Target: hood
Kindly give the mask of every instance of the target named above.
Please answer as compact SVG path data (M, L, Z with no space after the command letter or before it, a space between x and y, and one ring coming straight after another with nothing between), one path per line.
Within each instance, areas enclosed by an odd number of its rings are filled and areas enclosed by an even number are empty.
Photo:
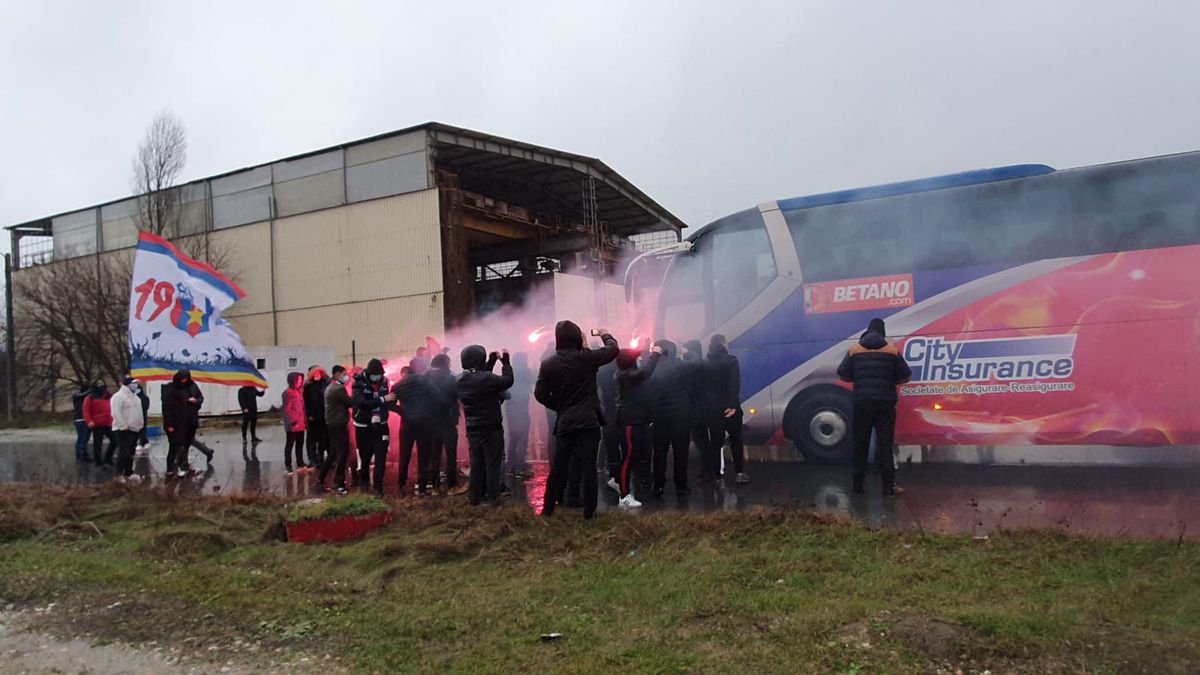
M384 374L384 368L382 362L378 359L371 359L363 372L369 375L373 374L382 375Z
M460 356L461 363L464 370L477 370L482 369L486 366L487 354L486 349L480 345L469 345L462 350Z
M445 354L439 354L433 358L431 362L432 369L448 371L450 368L451 362L449 356Z
M289 388L297 388L304 380L304 375L299 372L289 372L286 378L287 383Z
M678 350L676 344L670 340L662 339L657 342L656 346L660 347L663 351L663 357L670 359L675 357Z
M324 369L319 366L313 366L309 371L306 380L307 382L311 382L315 381L320 382L324 381L328 379Z
M555 341L557 349L582 349L584 345L583 333L578 325L568 320L557 322L555 329Z
M695 340L693 339L683 343L683 349L687 351L682 356L683 359L688 361L699 360L703 358L703 349L699 340Z
M870 350L877 350L882 348L888 344L886 338L876 331L868 330L859 340L860 345Z
M101 380L97 380L93 382L90 392L92 396L97 397L103 396L107 391L107 384Z
M423 374L429 370L429 362L424 356L416 356L410 360L409 365L414 374Z
M870 320L867 330L867 332L872 332L877 333L882 337L886 338L887 335L885 323L883 319L877 317Z
M641 351L637 349L622 349L619 353L616 360L617 367L622 371L631 369L636 367L637 359L641 356Z
M185 382L191 383L191 374L189 370L185 369L180 369L174 376L172 380L172 384L177 387L187 386Z

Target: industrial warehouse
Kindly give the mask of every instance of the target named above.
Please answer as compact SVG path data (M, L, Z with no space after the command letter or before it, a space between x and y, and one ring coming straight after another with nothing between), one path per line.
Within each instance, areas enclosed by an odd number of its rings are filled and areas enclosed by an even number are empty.
M561 277L590 279L602 288L627 252L678 241L685 224L599 160L436 123L429 123L182 184L177 242L202 237L204 247L227 252L223 269L247 294L225 314L252 353L260 347L321 348L339 362L351 363L409 353L429 336L439 339L450 329L524 296L536 281ZM131 256L138 239L136 196L10 226L16 280L62 260L87 256ZM20 331L19 297L15 330Z

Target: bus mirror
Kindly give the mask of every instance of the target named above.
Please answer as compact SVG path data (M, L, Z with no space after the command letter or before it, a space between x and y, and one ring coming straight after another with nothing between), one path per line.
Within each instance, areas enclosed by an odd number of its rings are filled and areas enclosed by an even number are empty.
M689 241L681 241L669 245L650 250L639 255L630 262L626 269L623 282L625 290L625 298L627 305L633 301L633 272L636 266L646 259L657 257L663 257L681 253L691 252L693 248L693 243Z

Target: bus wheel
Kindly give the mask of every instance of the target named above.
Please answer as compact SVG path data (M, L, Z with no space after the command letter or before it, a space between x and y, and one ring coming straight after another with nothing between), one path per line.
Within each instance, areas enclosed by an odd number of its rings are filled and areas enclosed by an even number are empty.
M796 445L807 461L818 463L847 463L852 459L853 444L851 425L852 394L844 389L831 385L819 385L800 392L794 397L785 412L784 425L785 433Z

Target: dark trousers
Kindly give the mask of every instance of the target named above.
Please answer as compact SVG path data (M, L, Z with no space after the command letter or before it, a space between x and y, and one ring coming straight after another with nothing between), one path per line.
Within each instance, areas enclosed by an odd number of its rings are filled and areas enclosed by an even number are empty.
M691 429L692 442L696 447L701 463L699 479L703 481L716 479L720 472L720 449L713 447L712 438L709 427L705 424L694 424Z
M176 427L174 432L168 432L167 472L186 467L188 463L187 459L189 451L197 431L196 427Z
M116 437L111 427L104 427L96 426L91 429L93 441L93 449L94 461L96 465L112 462L117 442ZM106 451L102 453L103 444L106 437L109 443Z
M852 427L855 446L853 466L853 481L856 486L861 486L864 481L867 467L872 429L876 437L876 462L885 491L895 487L895 471L893 454L895 422L896 418L895 404L884 402L856 402L854 406Z
M526 470L527 464L527 456L530 428L530 418L528 410L528 402L509 408L509 415L506 423L507 429L507 439L506 449L508 453L508 467L510 471L518 472Z
M584 518L594 517L597 503L597 480L595 464L600 437L600 428L558 434L555 440L556 451L554 455L546 490L542 515L549 515L553 513L555 505L561 502L572 460L577 462L582 483Z
M458 472L457 458L458 440L458 434L457 421L453 424L442 424L436 425L432 428L431 443L431 456L429 472L434 485L438 484L442 457L445 459L446 482L449 489L457 486Z
M429 471L432 464L432 447L433 425L427 423L402 420L400 434L400 452L399 485L404 486L407 481L414 444L417 452L417 486L420 491L425 491L433 482Z
M620 477L620 492L622 497L631 493L632 476L635 469L646 462L650 457L652 450L652 433L649 425L630 425L625 427L624 456L621 466Z
M242 413L241 430L241 434L244 441L247 440L247 430L249 430L249 439L257 438L257 410L250 410Z
M300 467L304 465L303 457L304 439L305 433L302 429L301 431L286 431L286 436L284 453L285 465L288 471L293 470L293 451L295 458L295 466Z
M733 417L727 418L723 417L715 418L710 422L709 429L711 448L710 454L716 458L717 473L719 473L720 459L727 436L728 437L735 473L744 473L743 416L737 413Z
M656 487L665 486L667 454L671 453L673 457L673 479L677 488L686 488L688 483L687 473L688 469L688 455L690 447L690 427L684 424L673 425L656 423L653 429L653 482Z
M620 481L626 452L626 427L615 424L608 424L602 428L601 437L604 452L605 464L608 470L610 478Z
M318 476L318 484L325 485L329 472L333 468L335 478L334 487L345 487L346 483L345 479L349 454L349 434L346 426L329 426L326 430L329 443L329 451L325 453Z
M87 448L91 435L91 430L83 420L76 420L74 423L76 432L75 455L77 460L85 461L88 459L87 454Z
M358 478L358 482L362 487L373 486L377 492L383 490L386 467L386 459L389 447L388 427L381 425L369 425L365 427L356 426L355 432L360 462ZM371 470L372 460L375 466L373 480Z
M329 441L328 430L326 426L323 422L310 422L306 434L306 447L310 465L320 467L323 463L323 459L329 448Z
M467 434L471 463L469 482L469 500L471 504L480 504L484 499L495 501L500 497L501 471L504 448L504 432L501 426L478 429L468 429Z
M127 476L133 474L133 450L138 441L139 435L138 431L121 430L116 431L117 441L119 450L117 454L116 467L120 475Z

